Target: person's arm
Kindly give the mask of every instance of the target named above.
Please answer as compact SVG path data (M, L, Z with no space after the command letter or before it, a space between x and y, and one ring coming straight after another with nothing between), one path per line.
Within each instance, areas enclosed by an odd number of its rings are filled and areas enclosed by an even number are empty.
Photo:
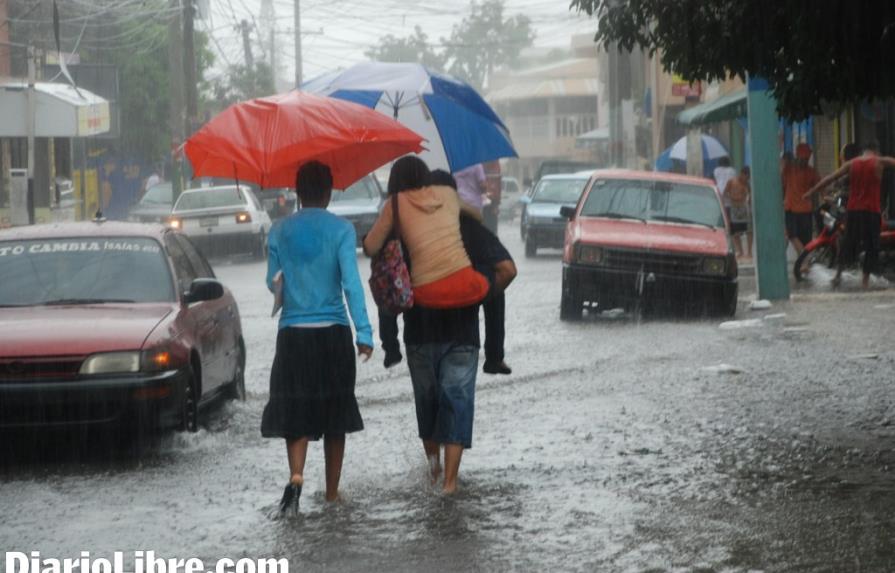
M879 163L885 167L895 168L895 158L887 156L879 156L878 159Z
M373 333L371 324L368 318L365 303L365 297L357 265L356 250L356 234L353 226L347 225L341 236L338 248L338 255L341 280L341 286L347 300L349 312L356 331L356 342L359 354L363 354L368 358L372 354L373 340Z
M496 263L494 267L494 287L497 292L502 292L510 285L517 275L517 269L513 259L506 259Z
M363 238L363 251L369 258L377 255L384 245L392 230L392 200L390 195L382 208L377 219L367 235Z
M812 186L803 196L805 200L815 193L824 189L832 183L848 174L851 165L851 161L846 161L841 167Z
M279 252L279 235L278 228L276 225L269 234L268 241L268 257L267 261L268 265L266 281L269 290L274 293L273 282L274 278L282 269Z

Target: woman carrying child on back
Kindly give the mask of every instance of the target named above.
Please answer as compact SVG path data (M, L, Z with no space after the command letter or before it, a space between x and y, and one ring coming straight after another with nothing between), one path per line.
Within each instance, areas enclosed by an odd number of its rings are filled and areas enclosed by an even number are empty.
M391 236L394 226L393 202L397 200L398 222L401 238L408 251L414 299L414 305L436 309L460 308L474 305L482 301L488 293L489 283L485 276L475 271L464 248L460 232L460 210L481 218L473 209L464 206L453 189L446 186L428 186L429 170L422 160L412 155L397 160L391 170L388 186L389 201L385 203L376 222L363 242L364 252L371 257L376 256Z

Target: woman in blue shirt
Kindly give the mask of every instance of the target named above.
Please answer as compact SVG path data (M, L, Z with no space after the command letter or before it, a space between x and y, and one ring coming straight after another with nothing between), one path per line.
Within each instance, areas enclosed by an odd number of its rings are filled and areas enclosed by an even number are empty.
M332 176L329 168L318 162L311 162L301 167L297 175L296 189L302 209L278 223L270 232L267 283L273 292L276 281L282 280L282 313L280 317L275 356L270 378L270 396L262 417L262 436L272 438L286 438L290 477L280 504L280 514L297 513L309 440L324 438L326 501L337 501L346 433L363 430L363 424L354 392L356 365L351 331L343 299L347 299L348 307L356 332L357 353L368 359L372 353L372 329L366 313L364 293L357 266L355 230L349 222L326 211L332 192Z

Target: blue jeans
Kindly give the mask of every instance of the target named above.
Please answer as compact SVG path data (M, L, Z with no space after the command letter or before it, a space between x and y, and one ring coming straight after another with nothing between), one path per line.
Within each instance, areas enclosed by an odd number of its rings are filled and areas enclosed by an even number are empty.
M413 386L419 434L419 438L443 444L458 444L466 448L471 448L474 412L475 385L478 363L479 349L473 345L460 345L450 343L407 345L407 359Z

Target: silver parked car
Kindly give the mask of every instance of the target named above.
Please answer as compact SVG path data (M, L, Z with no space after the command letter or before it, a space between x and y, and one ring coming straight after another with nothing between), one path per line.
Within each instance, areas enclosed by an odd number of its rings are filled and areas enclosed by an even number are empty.
M377 179L369 174L343 191L334 190L328 210L335 214L348 220L354 225L357 236L358 244L369 231L377 219L383 200L383 191Z
M522 197L523 209L521 219L521 231L525 246L525 253L527 257L535 256L539 247L562 248L564 241L564 233L567 220L560 213L563 206L575 207L593 171L585 171L572 174L547 175L540 179L530 194Z
M226 255L240 253L249 253L260 259L266 258L267 240L271 227L271 219L249 187L229 185L187 190L182 193L174 205L169 222L170 227L182 230L207 256Z
M147 223L163 223L170 217L173 204L173 188L171 182L161 182L147 189L140 199L129 211L128 218L130 221Z

